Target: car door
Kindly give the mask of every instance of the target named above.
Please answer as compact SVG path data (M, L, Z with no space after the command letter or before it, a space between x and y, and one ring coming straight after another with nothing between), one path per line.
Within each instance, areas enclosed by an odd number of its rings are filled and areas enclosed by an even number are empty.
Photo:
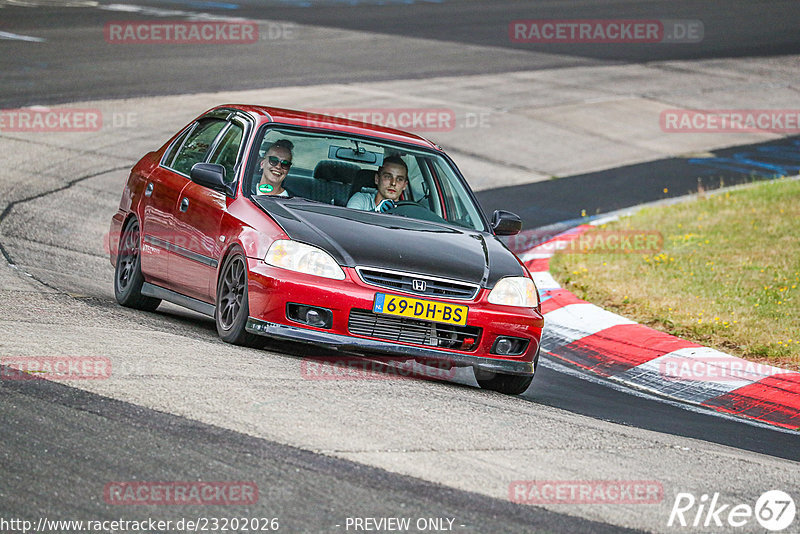
M198 126L197 122L187 127L166 152L160 163L148 177L141 202L141 226L142 240L141 269L148 282L164 286L168 285L168 258L170 254L171 229L174 225L173 208L187 181L185 177L168 169L178 153Z
M214 118L200 120L187 130L167 152L159 167L154 170L145 189L145 203L143 211L142 262L142 269L147 279L156 284L171 289L175 289L175 282L170 267L173 256L184 250L183 237L177 229L178 223L176 219L182 192L189 183L189 173L193 164L205 159L214 141L228 122Z
M178 208L175 213L176 222L175 229L182 248L170 257L170 276L176 290L188 296L210 303L214 302L216 291L216 275L222 253L226 245L220 233L221 222L230 200L226 194L194 183L189 181L181 192ZM245 124L235 118L222 130L206 158L206 162L221 164L225 169L225 180L230 184L234 184L239 166L241 147L245 131Z

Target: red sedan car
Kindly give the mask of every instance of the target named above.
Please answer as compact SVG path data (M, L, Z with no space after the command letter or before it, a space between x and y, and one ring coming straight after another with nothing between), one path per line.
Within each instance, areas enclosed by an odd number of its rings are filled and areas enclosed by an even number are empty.
M537 287L523 264L496 236L519 233L522 223L516 215L497 210L489 222L454 163L438 146L419 136L388 128L321 115L260 106L228 105L209 110L184 128L158 150L147 154L133 167L116 214L112 217L109 245L111 263L115 266L115 294L120 305L153 311L163 299L213 317L222 340L252 346L264 336L364 354L381 354L393 360L414 360L427 365L472 367L481 387L518 395L530 385L537 363L543 323Z

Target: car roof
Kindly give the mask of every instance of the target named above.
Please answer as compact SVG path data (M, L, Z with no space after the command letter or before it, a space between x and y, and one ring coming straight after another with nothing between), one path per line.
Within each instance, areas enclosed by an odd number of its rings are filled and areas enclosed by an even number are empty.
M259 126L268 123L276 123L315 128L343 132L401 142L425 147L440 151L440 147L434 143L420 136L400 130L334 116L311 112L266 106L237 104L229 104L220 106L208 111L212 112L217 109L235 109L249 114L257 120Z

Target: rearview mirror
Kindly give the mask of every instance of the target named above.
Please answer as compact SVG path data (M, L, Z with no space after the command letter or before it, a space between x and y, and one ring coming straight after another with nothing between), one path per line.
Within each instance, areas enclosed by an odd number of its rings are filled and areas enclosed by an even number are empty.
M372 151L368 151L362 147L358 147L357 149L332 145L329 146L328 157L330 159L336 159L363 163L375 165L379 165L382 160L382 155Z
M493 212L492 223L492 228L496 236L497 235L516 235L522 230L522 222L519 216L510 212L501 210L497 210Z
M199 185L224 193L229 193L229 189L228 185L225 181L225 169L222 165L209 163L195 163L191 169L190 174L190 179Z

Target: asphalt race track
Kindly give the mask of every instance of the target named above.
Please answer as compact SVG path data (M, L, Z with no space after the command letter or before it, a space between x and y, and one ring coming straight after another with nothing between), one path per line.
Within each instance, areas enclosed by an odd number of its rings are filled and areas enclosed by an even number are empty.
M783 490L800 503L800 439L796 433L726 417L624 389L551 361L542 362L532 387L521 397L507 397L478 389L471 373L461 372L450 382L392 378L361 380L310 380L302 374L300 362L337 357L306 346L274 343L261 350L233 347L218 340L213 321L166 303L154 314L123 309L113 300L112 269L101 244L130 165L207 107L208 95L278 95L285 86L312 100L333 90L386 98L386 88L399 81L397 92L438 77L465 77L455 90L469 90L476 76L556 70L647 66L651 62L728 61L762 55L765 63L782 65L781 57L800 53L800 12L793 1L729 2L624 0L587 2L292 0L211 2L183 0L128 3L0 0L0 108L92 102L99 108L136 113L136 124L89 134L62 133L50 137L0 130L3 164L0 181L0 356L102 356L114 363L112 379L62 383L39 380L0 380L0 532L21 532L1 520L187 519L237 517L279 518L281 532L356 532L352 518L442 518L438 531L477 532L760 532L755 519L743 527L667 527L677 493L720 494L721 503L753 505L765 490ZM480 188L479 199L487 210L503 207L522 214L528 229L613 210L692 191L700 174L709 188L771 177L775 166L712 168L701 171L688 157L668 157L583 172L558 179ZM705 36L700 45L529 45L509 42L509 20L538 19L675 19L703 21ZM266 37L250 47L123 45L103 41L103 26L112 20L196 20L199 13L261 21ZM201 481L248 481L258 487L257 503L235 506L119 506L103 498L106 486L119 481ZM519 480L584 481L658 481L664 494L656 503L518 505L509 499L510 484ZM713 153L718 161L776 146L796 146L797 137L771 137L731 143ZM487 148L486 164L506 157ZM797 91L797 73L788 71L789 84ZM644 188L644 176L660 179Z
M3 516L33 517L37 512L51 518L74 518L79 510L95 517L117 518L113 513L100 510L94 501L103 493L104 481L116 479L122 473L133 475L149 473L164 480L248 480L258 484L260 507L236 507L236 517L278 517L288 531L326 532L337 524L345 525L346 517L395 517L400 510L409 517L429 517L434 511L441 517L458 518L459 524L473 531L492 531L501 517L504 532L528 532L532 529L578 532L614 532L616 528L547 511L528 508L325 456L108 399L53 383L18 382L3 391L4 448L15 459L4 471ZM177 520L198 515L197 507L175 506L156 514L160 520ZM154 516L151 510L140 509L124 515L133 521ZM76 459L81 463L81 478L88 483L76 487L74 477ZM202 515L227 517L224 507L202 511ZM34 422L20 415L25 413L37 414ZM31 479L41 479L41 484L31 485Z
M730 161L707 167L700 166L690 158L675 157L571 176L560 179L492 189L479 192L477 196L485 211L490 213L495 209L507 209L522 216L526 228L539 228L564 221L574 221L578 214L577 205L588 217L696 192L700 186L707 190L771 179L777 176L795 174L797 162L792 163L769 157L768 150L781 147L791 152L798 152L797 136L776 141L736 146L715 151L716 158ZM736 161L738 154L760 154L761 159L752 166ZM790 165L788 170L779 170L781 165Z
M437 1L286 0L235 2L240 9L213 9L215 2L155 1L128 3L175 12L206 12L274 23L257 47L248 47L229 55L224 47L170 47L168 54L148 47L127 47L122 53L94 30L110 21L141 20L147 11L64 9L46 7L56 1L17 0L8 4L37 4L35 17L28 9L4 8L2 30L48 39L37 47L25 46L25 53L4 53L0 61L3 92L0 99L2 107L137 96L384 79L422 78L436 75L488 73L596 64L696 58L733 57L800 53L800 44L795 34L800 18L793 0L772 0L768 9L750 0L730 0L723 9L702 0L619 1L603 0L595 2ZM509 42L508 23L517 19L560 19L626 18L701 20L705 36L699 47L682 44L614 44L602 47L581 43L533 45ZM324 54L319 52L319 36L307 41L307 28L326 27ZM337 28L370 32L362 41L353 42L336 33ZM291 40L283 39L282 23L304 25L290 29ZM19 50L20 43L4 43L4 49ZM120 6L115 1L103 0L100 5ZM424 46L433 39L437 46ZM386 39L387 34L404 39Z

